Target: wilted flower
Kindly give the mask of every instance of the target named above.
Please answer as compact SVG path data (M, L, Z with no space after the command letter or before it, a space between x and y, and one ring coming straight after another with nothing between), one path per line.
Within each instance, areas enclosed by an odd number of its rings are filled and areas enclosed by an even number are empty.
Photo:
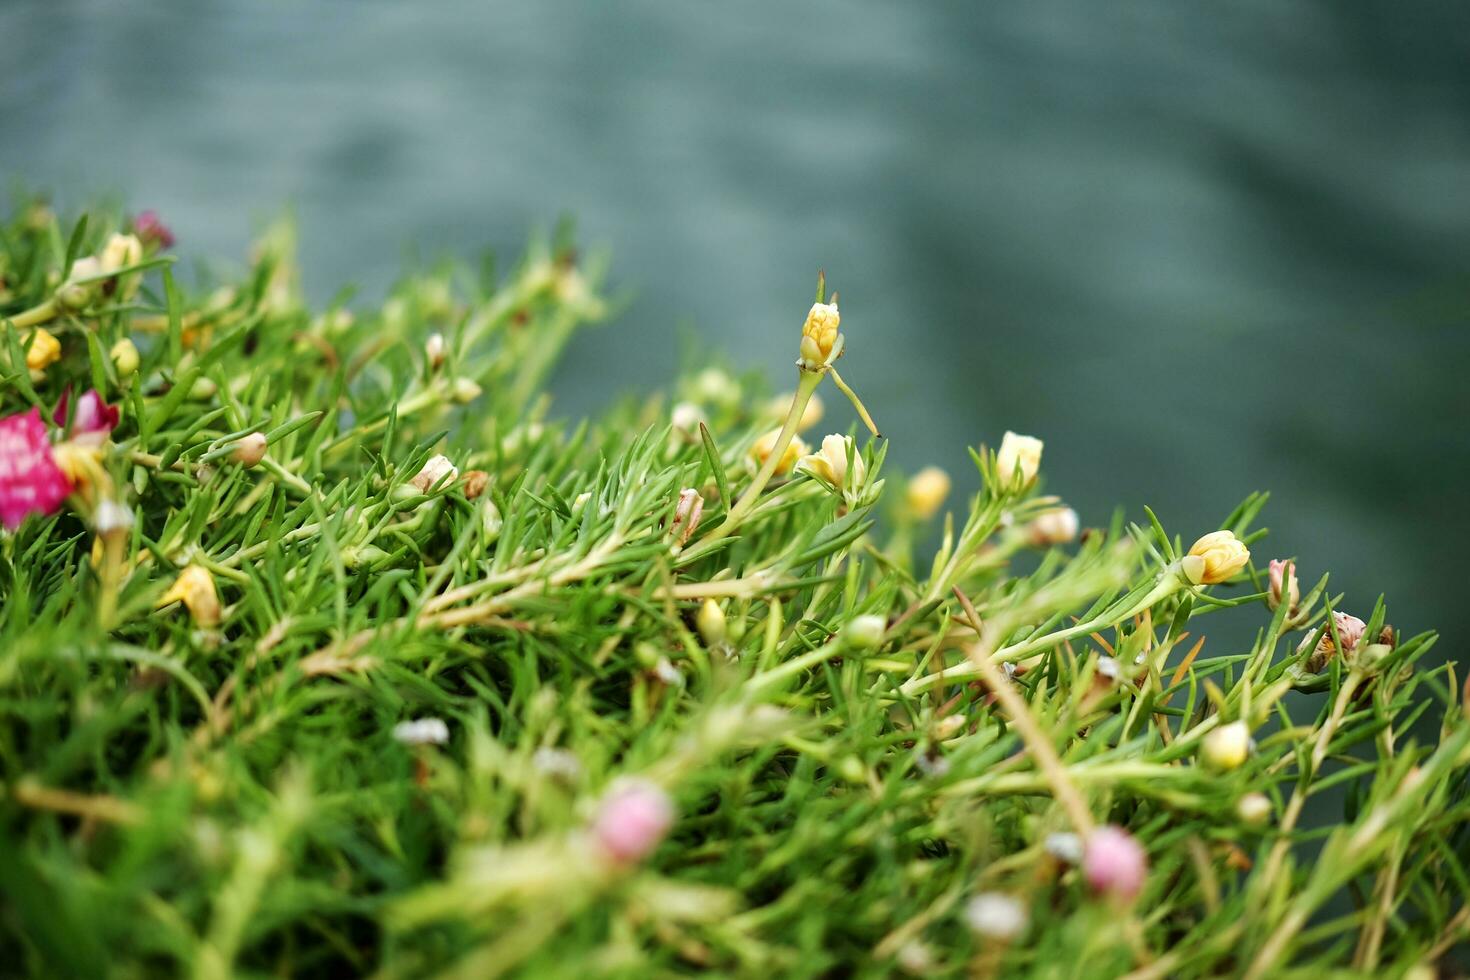
M666 835L674 820L673 802L662 788L650 781L629 779L614 785L601 803L592 827L593 837L610 858L619 863L626 864L637 862L653 852Z
M94 389L86 392L78 399L71 421L70 437L72 442L86 446L100 446L106 439L119 420L118 407L107 405L99 393ZM69 407L69 392L64 392L52 416L54 422L59 426L66 424Z
M774 468L773 475L781 475L789 472L798 459L809 451L809 446L799 437L793 437ZM768 432L756 440L749 452L750 459L758 466L764 465L774 449L780 435L780 429Z
M428 493L431 489L444 483L453 482L458 476L458 470L448 458L441 454L436 454L427 461L417 475L412 478L410 484L424 493Z
M935 466L928 466L917 472L908 484L906 496L906 505L910 514L917 520L927 520L937 513L947 497L951 487L950 476L942 469Z
M1104 825L1091 832L1086 842L1083 860L1083 871L1091 888L1098 893L1131 900L1142 889L1147 873L1147 857L1142 845L1123 829L1113 825Z
M850 437L833 434L824 438L819 452L805 455L797 462L797 471L808 474L837 489L844 488L849 468L849 453L851 453L851 465L854 487L861 487L866 475L865 463Z
M183 570L170 588L157 602L160 608L175 602L182 602L197 625L204 627L216 626L221 618L221 608L213 579L207 569L197 564L190 564Z
M1038 473L1044 444L1040 439L1007 431L1004 435L996 457L997 475L1003 488L1008 489L1014 485L1018 478L1023 487L1028 486L1035 481Z
M679 493L670 532L677 543L681 546L686 544L700 524L704 503L702 496L696 488L684 488Z
M1300 590L1293 563L1279 559L1271 559L1268 565L1268 575L1269 587L1267 601L1270 608L1274 611L1285 602L1288 606L1288 614L1295 613L1300 601Z
M1031 521L1027 528L1028 541L1035 547L1045 547L1063 544L1073 541L1077 536L1080 524L1076 511L1071 508L1060 508L1043 512Z
M969 900L965 907L964 916L967 924L975 933L986 938L1001 941L1010 941L1020 936L1028 926L1029 914L1025 905L1015 897L1004 893L990 892L976 895Z
M718 603L712 598L704 601L696 618L696 628L707 647L723 642L727 633L727 622L725 614Z
M466 498L471 500L476 499L483 494L490 480L490 475L484 470L474 469L465 472L464 477L463 491Z
M392 732L393 738L404 745L442 745L448 742L450 735L447 724L441 719L435 716L397 723Z
M13 531L31 513L47 515L55 512L72 489L71 482L57 463L38 409L0 419L0 522Z
M1334 611L1333 615L1338 637L1342 645L1342 652L1345 657L1350 657L1355 653L1366 630L1366 624L1363 620L1340 611ZM1324 632L1307 664L1307 669L1314 673L1320 672L1338 651L1334 643L1331 629Z
M133 230L138 239L145 244L157 243L161 248L169 248L175 243L175 237L171 230L159 217L154 210L146 210L137 215L133 222Z
M808 314L803 327L800 347L801 357L798 362L805 370L817 370L826 366L834 357L834 352L840 355L840 347L837 342L839 337L840 315L837 303L814 303Z
M1216 727L1206 734L1202 740L1200 750L1200 759L1209 767L1222 771L1232 770L1240 766L1248 756L1251 741L1249 728L1244 721L1237 720L1233 722Z
M1205 535L1197 540L1181 563L1181 568L1190 581L1196 585L1218 584L1229 579L1249 562L1250 553L1232 531L1220 530Z

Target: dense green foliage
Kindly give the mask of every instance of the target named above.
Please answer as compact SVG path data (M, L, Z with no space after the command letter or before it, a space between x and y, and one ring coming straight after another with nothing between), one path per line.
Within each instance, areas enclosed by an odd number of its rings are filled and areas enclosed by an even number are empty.
M653 975L706 968L737 975L980 974L1176 976L1402 970L1434 962L1467 937L1470 729L1454 665L1416 668L1435 637L1385 632L1381 602L1356 645L1339 633L1325 577L1298 604L1272 603L1263 561L1216 585L1192 585L1179 560L1205 527L1170 536L1155 520L1086 530L1075 543L1038 542L1035 520L1059 506L979 449L985 489L944 521L938 555L913 555L929 534L927 507L884 471L882 442L869 440L836 488L807 471L784 472L754 494L750 448L789 414L755 383L712 368L677 383L677 391L574 425L549 416L543 382L579 327L605 314L599 279L561 242L539 244L506 276L447 265L405 277L378 309L310 311L298 294L288 229L272 229L238 282L181 289L157 251L60 302L74 259L104 250L108 215L71 228L33 207L6 222L0 258L4 416L38 407L49 419L64 390L98 389L122 417L63 511L0 534L0 965L36 977L370 973L378 976ZM613 860L588 829L610 784L632 775L667 789L678 813L667 839L643 861ZM1110 822L1126 828L1148 850L1149 873L1137 898L1094 893L1053 836ZM966 908L982 892L1018 898L1030 922L1007 939ZM1256 737L1247 759L1200 761L1211 732L1240 719ZM203 569L221 604L162 602L184 568ZM428 716L448 722L446 744L404 745L394 726ZM1255 495L1221 523L1260 553ZM40 326L61 342L60 359L32 372L22 365ZM679 494L699 489L704 519L681 548ZM1246 623L1255 641L1227 650L1205 636L1225 619ZM97 519L102 501L122 503L137 520L126 532ZM439 452L458 468L445 479L411 482ZM241 442L257 431L270 443L263 459L242 461ZM110 353L127 336L142 353L138 369ZM727 523L731 498L751 505Z

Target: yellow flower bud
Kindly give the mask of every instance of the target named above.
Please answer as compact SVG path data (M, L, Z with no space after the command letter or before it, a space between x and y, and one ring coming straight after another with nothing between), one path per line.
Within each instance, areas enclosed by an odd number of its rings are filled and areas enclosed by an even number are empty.
M140 363L140 356L136 346L130 338L125 337L116 342L110 350L110 357L120 379L126 379L136 372Z
M1248 563L1250 554L1243 543L1229 529L1210 533L1197 540L1181 563L1181 568L1193 584L1217 584L1229 579Z
M812 370L827 364L832 357L837 341L841 315L835 302L830 304L814 303L809 312L803 327L801 345L801 356L802 366Z
M1243 822L1252 826L1259 826L1265 823L1271 816L1273 809L1271 801L1265 794L1258 792L1250 792L1241 797L1237 803L1236 808L1237 814Z
M850 450L852 454L853 486L861 487L866 476L864 460L849 437L833 434L824 438L819 452L805 455L797 463L798 470L808 474L839 490L844 487L849 468L848 459Z
M996 459L997 474L1003 489L1008 489L1016 483L1018 476L1022 487L1029 486L1037 477L1044 444L1040 439L1008 431L1004 434Z
M58 340L48 331L43 328L37 328L31 338L25 354L27 368L33 371L38 371L42 370L59 359L61 352L61 346Z
M798 459L809 452L809 447L800 437L793 437L774 469L774 475L782 475L789 472ZM780 435L780 429L775 429L768 432L756 440L749 452L751 460L758 466L763 465L770 456Z
M175 602L182 602L188 610L195 623L202 627L212 627L218 624L221 618L221 608L213 579L204 567L196 564L190 564L183 570L174 583L158 602L160 608Z
M1033 547L1045 547L1063 544L1073 541L1078 535L1080 523L1076 511L1071 508L1060 508L1043 512L1031 521L1027 528L1028 540Z
M696 617L696 627L706 646L712 646L724 641L727 631L727 622L725 614L717 602L713 599L706 599Z
M798 432L805 432L811 429L824 417L825 411L823 402L817 394L813 393L808 402L796 427ZM767 415L777 419L784 419L794 398L794 393L786 393L773 398L768 404Z
M1207 765L1216 770L1227 771L1237 768L1246 760L1250 745L1250 730L1244 721L1236 721L1218 727L1209 732L1202 741L1199 758Z
M934 465L922 469L914 475L908 485L906 497L906 505L911 515L918 520L927 520L937 513L951 489L951 479L944 470Z

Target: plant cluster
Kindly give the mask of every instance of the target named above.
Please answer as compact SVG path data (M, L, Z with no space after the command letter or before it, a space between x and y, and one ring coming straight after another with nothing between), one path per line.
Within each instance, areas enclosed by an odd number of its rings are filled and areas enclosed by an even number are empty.
M185 286L172 277L171 232L157 216L92 213L66 226L43 204L24 202L2 226L0 276L0 959L6 973L45 975L647 976L706 970L732 975L1320 976L1331 971L1429 976L1469 935L1470 706L1452 664L1425 666L1435 635L1394 630L1381 601L1351 616L1323 577L1304 590L1294 557L1260 563L1259 494L1211 527L1171 535L1155 518L1090 527L1043 487L1041 440L1014 434L969 452L983 488L949 510L950 477L933 466L906 480L888 471L874 419L836 370L848 348L837 298L821 285L804 325L793 315L794 393L771 399L755 380L708 367L676 382L672 396L622 403L598 419L569 424L550 414L546 378L579 329L606 316L602 271L559 238L539 242L506 274L448 264L407 274L375 308L311 307L301 296L288 226L268 230L243 276ZM827 380L852 403L857 421L814 445ZM1228 618L1255 638L1224 650L1209 630Z

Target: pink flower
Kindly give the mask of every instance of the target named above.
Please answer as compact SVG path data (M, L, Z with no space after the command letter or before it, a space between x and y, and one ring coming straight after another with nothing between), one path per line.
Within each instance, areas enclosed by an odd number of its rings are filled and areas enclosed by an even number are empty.
M1143 887L1147 873L1147 856L1142 846L1127 831L1112 825L1105 825L1095 830L1087 840L1083 860L1083 871L1090 886L1100 894L1113 895L1126 900L1135 897Z
M1269 583L1268 604L1273 611L1284 603L1288 605L1288 613L1294 613L1300 601L1300 591L1293 563L1279 559L1272 559L1268 566L1268 579Z
M632 780L615 785L602 802L593 825L593 836L605 852L618 863L635 863L650 854L665 837L674 819L673 804L663 789L647 780Z
M26 413L13 415L0 419L0 522L13 531L30 513L52 514L73 488L55 460L39 410L33 409Z
M107 405L97 391L93 389L88 391L78 400L70 431L73 441L86 445L100 445L107 437L118 422L119 414L117 407ZM69 397L68 391L63 394L53 415L53 421L59 426L66 425Z
M174 244L175 238L170 228L165 225L154 210L144 210L133 220L133 230L137 237L146 244L156 242L161 248L169 248Z
M1350 654L1356 650L1366 629L1366 624L1363 620L1340 611L1334 611L1334 616L1337 633L1345 653ZM1324 637L1329 644L1331 635L1330 631Z

